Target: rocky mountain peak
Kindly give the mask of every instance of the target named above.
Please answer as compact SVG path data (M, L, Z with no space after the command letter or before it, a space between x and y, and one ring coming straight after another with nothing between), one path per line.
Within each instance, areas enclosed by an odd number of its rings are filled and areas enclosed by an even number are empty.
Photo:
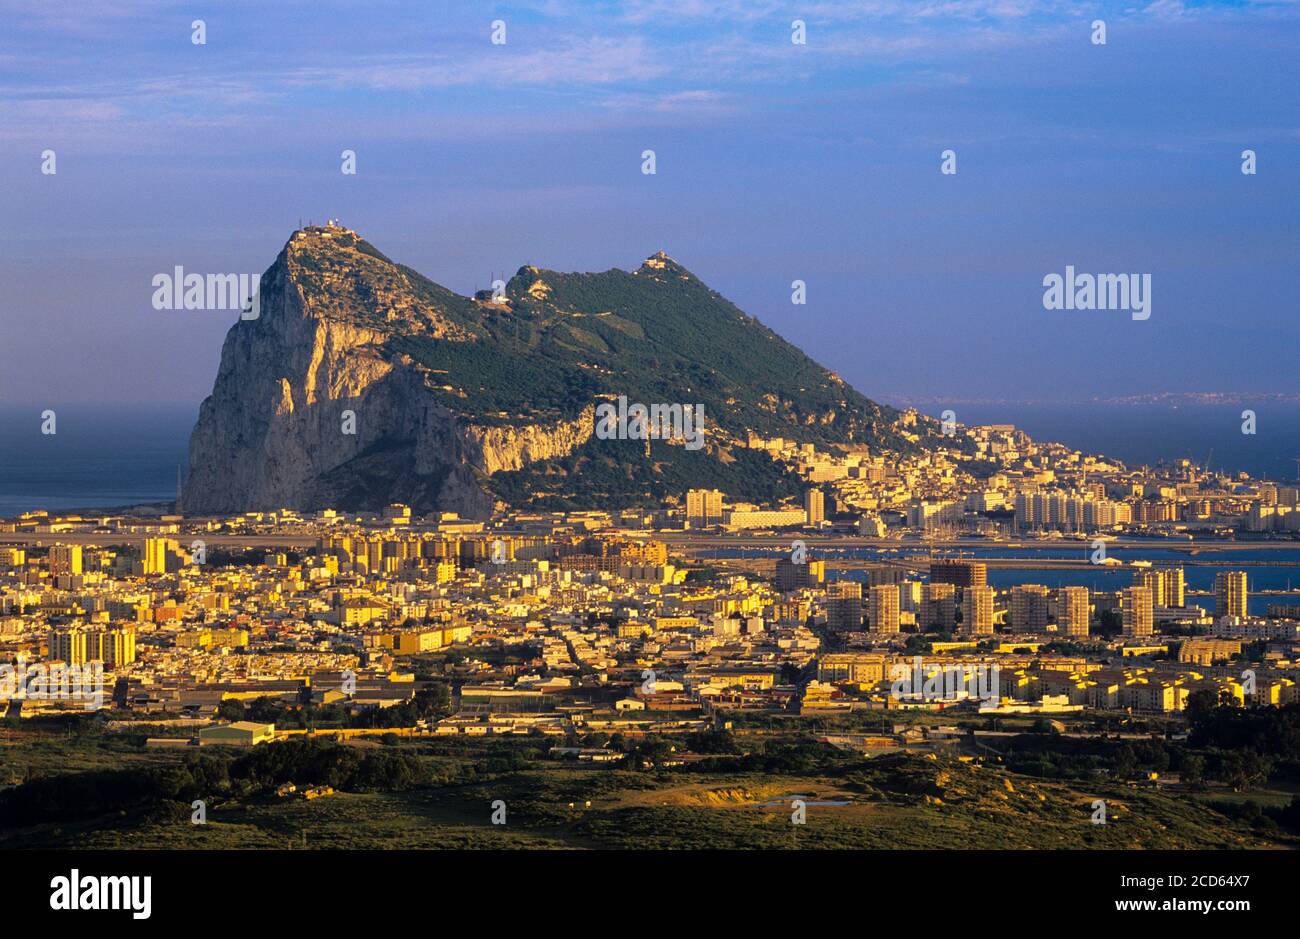
M278 507L372 509L397 500L421 511L436 509L482 518L498 503L549 508L656 504L695 485L714 486L741 498L764 502L800 491L788 469L744 443L753 435L786 438L828 446L865 445L879 450L914 447L919 435L900 433L894 412L865 398L769 329L762 327L660 250L634 271L566 273L525 265L510 280L502 299L464 297L387 258L353 230L334 224L297 230L262 279L260 318L236 323L227 335L216 380L192 435L184 511L224 513ZM635 402L698 405L707 420L708 450L594 436L594 402L622 398Z
M386 257L355 231L333 223L326 226L308 226L293 233L276 264L287 286L296 290L305 316L332 320L379 331L424 334L439 338L463 341L471 334L424 291L419 290L408 273Z
M678 278L684 280L695 279L693 274L664 251L660 250L645 260L635 273L658 278Z

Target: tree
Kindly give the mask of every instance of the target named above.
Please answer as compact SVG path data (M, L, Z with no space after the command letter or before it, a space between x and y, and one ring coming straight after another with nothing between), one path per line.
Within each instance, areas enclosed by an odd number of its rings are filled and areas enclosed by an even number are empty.
M1226 752L1222 755L1220 763L1220 778L1236 792L1267 781L1272 769L1272 760L1252 750Z
M1136 755L1131 746L1124 744L1115 749L1113 756L1112 763L1115 775L1121 778L1126 778L1132 776L1137 767Z
M1195 789L1203 788L1205 780L1205 772L1206 762L1204 758L1197 754L1187 754L1182 761L1180 772L1182 782L1189 787Z
M242 701L235 699L228 699L220 702L216 710L216 718L232 722L244 720L246 709Z
M1218 696L1214 690L1202 688L1192 692L1186 700L1185 711L1191 723L1196 723L1201 719L1208 716L1218 705Z

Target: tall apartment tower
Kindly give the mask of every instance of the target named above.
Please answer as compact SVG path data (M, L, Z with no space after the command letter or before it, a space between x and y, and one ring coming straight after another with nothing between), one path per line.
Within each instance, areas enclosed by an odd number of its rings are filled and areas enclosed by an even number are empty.
M1185 577L1183 567L1152 569L1135 573L1134 585L1151 588L1153 595L1153 602L1156 607L1171 608L1179 608L1185 606Z
M1058 632L1071 637L1085 637L1089 636L1090 612L1090 600L1088 588L1081 586L1067 586L1059 589L1056 594L1057 624Z
M1182 567L1161 568L1159 572L1163 583L1164 606L1180 608L1185 607L1185 573Z
M807 526L817 526L825 520L825 496L821 489L813 488L806 493L804 498L806 521Z
M1048 587L1032 584L1027 584L1014 587L1011 594L1010 612L1011 629L1016 632L1042 632L1046 630L1048 618L1049 592Z
M875 585L870 588L868 600L868 618L871 631L884 634L897 634L900 630L900 591L896 584Z
M145 539L143 559L143 573L147 575L152 574L165 574L167 569L168 539L160 537L149 537Z
M921 598L921 607L919 625L923 631L936 627L945 632L951 631L955 626L956 614L955 586L945 583L928 583L922 585Z
M963 633L968 636L992 635L994 631L994 589L986 585L966 586L963 591L962 603Z
M1244 618L1247 614L1247 574L1243 571L1225 571L1217 573L1215 578L1216 612L1218 617L1229 616Z
M81 545L64 545L60 544L51 547L49 557L50 571L51 575L66 574L81 574L83 570L83 550Z
M1016 492L1014 507L1015 517L1015 525L1017 529L1022 530L1033 528L1036 520L1034 509L1033 493Z
M960 588L975 586L983 586L987 584L987 565L982 562L959 560L933 560L930 565L930 583L947 583Z
M1146 637L1154 634L1154 595L1151 588L1140 586L1124 588L1121 594L1121 611L1124 636L1133 637Z
M1158 570L1143 570L1135 573L1133 582L1134 586L1143 587L1151 590L1154 606L1159 607L1166 606L1164 595L1165 581Z
M820 560L808 560L804 562L796 562L788 558L780 558L776 565L776 577L778 589L783 592L820 585L824 580L825 562Z
M827 594L827 627L834 631L859 631L862 626L862 599L861 583L850 580L840 580L829 583Z
M107 669L114 669L136 662L136 630L132 627L106 629L98 633L99 646L98 655L91 655L91 659L100 658Z
M918 581L903 580L894 585L899 588L900 600L900 611L914 613L919 615L921 611L922 591L922 583Z
M686 516L692 527L702 527L721 523L723 516L723 492L716 490L691 489L686 493Z

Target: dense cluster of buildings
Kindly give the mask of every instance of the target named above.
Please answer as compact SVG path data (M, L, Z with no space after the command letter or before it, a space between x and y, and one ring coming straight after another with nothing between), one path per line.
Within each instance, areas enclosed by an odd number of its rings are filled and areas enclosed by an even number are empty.
M734 711L977 707L981 711L1070 711L1094 708L1178 713L1197 689L1246 704L1294 701L1300 661L1300 607L1275 603L1264 617L1249 615L1247 573L1223 570L1216 576L1213 610L1189 603L1183 567L1133 567L1131 585L1114 591L1027 583L994 588L984 562L919 554L903 564L863 563L833 571L824 557L783 556L769 567L743 569L669 545L651 529L619 528L615 516L589 512L505 516L487 525L446 516L418 519L398 505L379 515L255 513L231 519L25 516L4 526L28 542L0 547L0 660L101 668L106 688L95 706L140 717L211 721L224 701L268 699L286 708L335 703L359 711L408 702L434 679L451 687L454 714L410 733L680 732L713 725ZM919 666L923 673L996 674L990 694L899 692L893 673ZM23 715L83 707L85 703L10 692L2 705ZM688 495L684 504L712 513L718 505L708 493ZM286 545L248 549L274 531Z
M1134 468L1057 444L1036 442L1011 425L962 426L951 426L952 445L908 455L875 453L865 446L841 446L832 451L780 438L749 437L748 443L802 475L817 496L805 496L805 504L760 507L727 503L722 493L702 493L687 500L685 516L693 527L717 526L735 531L800 525L829 526L874 536L913 531L940 534L968 531L1000 536L1033 535L1042 537L1135 532L1173 536L1233 532L1290 537L1300 531L1300 488L1251 479L1247 474L1214 473L1185 459L1163 466ZM901 426L916 426L918 416L906 411Z
M166 515L54 516L39 511L0 523L0 664L102 668L105 694L95 703L116 717L211 721L225 701L268 699L284 709L337 703L356 712L410 701L433 681L451 688L451 714L411 733L675 732L707 726L734 711L976 707L983 711L1114 709L1178 713L1198 689L1247 704L1293 701L1300 662L1300 607L1281 602L1251 616L1246 571L1220 570L1202 608L1177 564L1119 563L1101 550L1095 560L1132 578L1117 590L1027 582L994 586L983 561L936 555L928 543L941 532L989 538L1134 532L1280 537L1295 517L1296 489L1206 474L1186 461L1165 468L1133 470L994 426L961 429L950 448L886 458L859 447L823 453L811 445L751 437L748 442L800 474L808 484L797 504L752 505L717 490L692 489L655 510L512 512L483 523L444 514L417 517L400 504L372 514L265 512L198 520ZM807 548L841 535L917 546L918 552L894 561L847 561ZM25 716L81 704L26 692L20 683L3 691L0 707ZM928 694L926 676L992 674L998 679L979 693ZM759 563L716 549L732 532L786 546ZM892 678L903 667L918 679L901 692Z

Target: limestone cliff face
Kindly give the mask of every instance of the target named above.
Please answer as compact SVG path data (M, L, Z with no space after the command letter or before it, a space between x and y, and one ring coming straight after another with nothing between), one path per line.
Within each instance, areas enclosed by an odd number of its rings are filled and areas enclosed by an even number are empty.
M595 405L584 409L577 419L545 425L466 427L465 434L470 463L490 474L521 469L530 463L566 456L591 438L594 426Z
M455 294L443 304L438 295L416 289L407 273L374 251L353 232L334 227L298 231L261 279L259 318L236 322L226 337L212 394L204 401L189 445L190 470L181 505L186 514L219 514L279 508L375 510L390 502L404 502L418 511L454 511L468 518L487 517L494 504L483 483L487 475L570 453L592 435L590 408L576 420L484 426L448 409L444 378L393 349L393 337L415 335L434 343L463 344L474 341L473 325L457 317Z

